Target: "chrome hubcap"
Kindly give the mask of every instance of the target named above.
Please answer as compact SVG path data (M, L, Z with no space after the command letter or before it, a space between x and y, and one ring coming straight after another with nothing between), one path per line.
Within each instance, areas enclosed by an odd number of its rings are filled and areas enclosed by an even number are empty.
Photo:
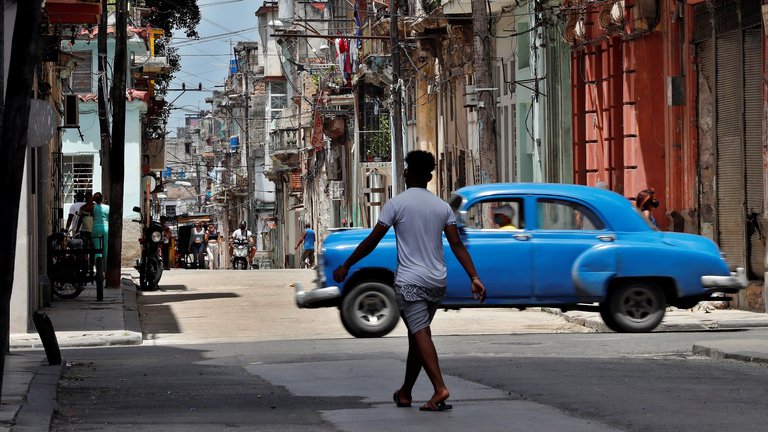
M356 302L354 310L360 322L368 326L376 326L381 325L392 312L391 306L385 296L376 292L371 292L359 298Z

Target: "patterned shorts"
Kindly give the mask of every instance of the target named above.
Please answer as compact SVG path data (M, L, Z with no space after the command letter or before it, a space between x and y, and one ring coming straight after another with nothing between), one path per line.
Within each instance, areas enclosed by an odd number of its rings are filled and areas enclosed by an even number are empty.
M395 285L396 297L401 315L410 333L414 334L421 330L430 326L439 305L445 295L445 287L431 288L420 287L413 285Z

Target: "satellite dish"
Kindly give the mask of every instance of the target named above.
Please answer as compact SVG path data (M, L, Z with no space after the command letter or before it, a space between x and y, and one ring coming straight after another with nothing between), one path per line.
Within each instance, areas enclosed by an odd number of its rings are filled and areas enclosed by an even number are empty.
M157 185L157 181L153 175L146 175L142 177L142 190L147 193L152 193L154 192Z

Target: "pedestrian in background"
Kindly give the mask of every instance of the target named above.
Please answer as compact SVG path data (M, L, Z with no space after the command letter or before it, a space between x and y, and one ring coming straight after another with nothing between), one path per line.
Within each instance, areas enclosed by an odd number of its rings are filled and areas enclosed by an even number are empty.
M103 196L101 192L97 192L93 194L93 227L92 234L94 247L103 251L95 255L98 264L98 257L102 258L101 266L104 271L107 263L107 242L109 230L109 215L110 209L108 205L103 202Z
M73 235L77 233L77 229L79 221L79 215L78 213L80 209L85 203L85 193L82 191L77 191L74 198L75 202L70 206L65 229L69 233Z
M206 242L205 244L206 231L203 227L201 222L196 222L195 225L191 231L189 249L193 256L193 268L201 269L205 268L205 258L204 254L206 251Z
M214 224L210 223L208 227L208 231L206 235L207 247L207 252L210 260L209 267L212 271L213 270L219 269L219 258L221 247L221 239L219 233L216 229Z
M92 239L93 225L93 208L94 206L93 195L89 190L85 194L85 202L78 211L78 225L76 229L80 238L83 242L83 247L87 249L91 249L95 247ZM89 252L89 269L92 269L95 263L95 255Z
M314 267L315 258L314 256L315 242L316 238L315 231L311 229L311 225L307 223L303 234L295 248L296 251L303 243L304 250L301 256L301 261L302 265L308 262L307 267L310 268Z
M397 407L411 407L412 391L422 367L426 372L434 388L433 396L419 409L423 411L444 411L453 407L445 402L451 396L443 379L436 350L431 335L431 322L445 294L447 275L442 239L444 232L453 253L470 278L473 297L482 303L486 297L486 290L477 273L471 258L460 238L454 213L449 205L426 188L436 164L432 153L422 151L413 151L408 153L405 160L407 167L404 173L407 189L386 203L373 230L360 244L346 261L333 272L335 282L343 282L352 266L375 249L390 227L395 228L398 262L395 286L397 300L401 315L408 329L408 340L409 344L404 381L401 387L393 393L393 399Z
M653 214L653 209L658 208L659 204L658 200L655 197L655 191L652 187L641 191L637 195L635 204L643 216L649 223L658 228L657 222Z

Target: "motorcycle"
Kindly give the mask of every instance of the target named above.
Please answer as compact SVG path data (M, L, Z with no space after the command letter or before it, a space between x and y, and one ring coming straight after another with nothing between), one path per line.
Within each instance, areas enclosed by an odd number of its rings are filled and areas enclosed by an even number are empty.
M233 239L233 243L232 264L234 269L248 269L248 264L250 245L249 241L246 239Z
M144 218L139 207L134 207L133 210L139 213L141 219L133 221L142 224L142 235L139 241L141 245L141 257L136 262L135 269L140 273L140 289L146 291L156 290L163 272L162 248L163 238L163 227L159 222Z
M104 274L102 270L101 258L95 258L95 254L104 252L104 238L98 237L94 239L96 244L88 248L83 248L83 241L76 236L71 238L64 232L57 232L48 237L48 261L47 270L48 278L51 284L53 293L58 297L64 299L73 299L79 296L87 284L95 281L97 292L97 300L103 300Z

